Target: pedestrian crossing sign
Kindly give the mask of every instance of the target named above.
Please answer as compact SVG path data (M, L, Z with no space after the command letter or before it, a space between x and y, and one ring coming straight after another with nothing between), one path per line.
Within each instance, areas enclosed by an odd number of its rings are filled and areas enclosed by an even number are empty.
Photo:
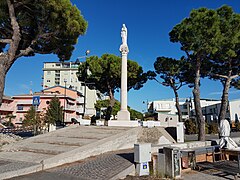
M40 96L33 96L33 103L32 101L33 106L38 106L40 103Z

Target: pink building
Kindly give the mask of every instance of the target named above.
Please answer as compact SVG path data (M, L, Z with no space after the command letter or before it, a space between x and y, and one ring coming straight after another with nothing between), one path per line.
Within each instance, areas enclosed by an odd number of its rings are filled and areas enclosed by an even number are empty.
M3 115L3 119L7 114L13 114L15 117L12 121L16 126L21 125L23 120L24 120L24 116L33 104L33 97L38 97L40 100L38 108L37 106L37 111L45 113L48 107L49 103L54 96L58 97L61 103L61 106L63 106L64 116L64 121L65 123L69 123L71 122L71 118L80 119L82 118L83 114L84 102L84 98L80 92L67 88L60 86L56 86L49 88L45 89L41 92L37 92L28 94L18 95L12 96L12 98L5 98L4 102L0 108L1 118ZM8 107L10 108L5 108Z
M0 107L0 124L2 120L6 119L5 117L9 114L13 114L14 110L14 105L13 101L14 101L11 97L7 96L3 96L2 105Z

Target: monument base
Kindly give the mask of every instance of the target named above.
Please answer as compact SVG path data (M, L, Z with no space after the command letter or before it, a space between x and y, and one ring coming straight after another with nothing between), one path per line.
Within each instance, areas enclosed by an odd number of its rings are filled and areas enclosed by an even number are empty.
M126 120L125 121L121 120L122 121L116 120L109 120L108 122L108 126L112 126L127 127L138 127L139 125L138 121L134 121Z
M119 112L118 110L117 116L117 120L120 121L125 121L129 120L130 122L130 114L128 110L120 110Z

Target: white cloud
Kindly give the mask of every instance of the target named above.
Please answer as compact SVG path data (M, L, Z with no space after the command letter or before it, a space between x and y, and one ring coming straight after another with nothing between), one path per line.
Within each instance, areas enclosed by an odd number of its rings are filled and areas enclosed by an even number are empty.
M209 95L222 95L222 91L216 92L218 91L209 93ZM229 94L235 94L240 93L240 91L239 90L235 90L233 91L229 91Z

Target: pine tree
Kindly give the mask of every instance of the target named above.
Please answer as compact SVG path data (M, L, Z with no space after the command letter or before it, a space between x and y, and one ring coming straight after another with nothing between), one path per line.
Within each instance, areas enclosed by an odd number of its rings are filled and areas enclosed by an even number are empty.
M36 124L36 111L34 107L35 106L31 106L29 110L27 112L24 117L23 124L25 126L32 126Z
M52 98L48 107L46 114L46 119L47 123L52 124L56 124L57 120L58 121L62 122L63 120L63 107L62 107L58 97L57 98L56 96Z

